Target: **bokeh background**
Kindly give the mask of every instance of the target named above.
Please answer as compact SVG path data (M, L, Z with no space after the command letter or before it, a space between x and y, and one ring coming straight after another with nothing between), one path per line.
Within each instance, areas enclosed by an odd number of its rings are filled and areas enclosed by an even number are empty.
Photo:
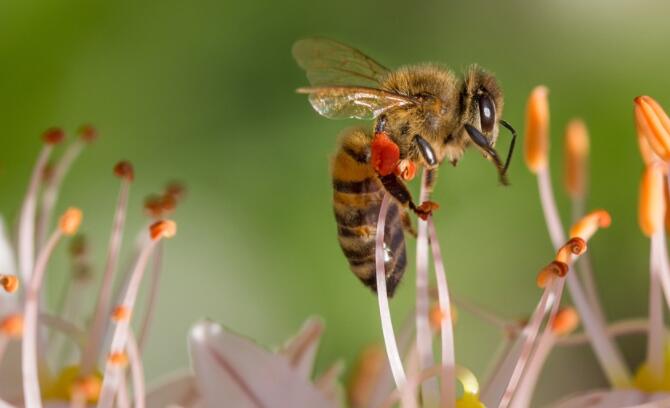
M303 36L320 35L351 43L389 67L426 61L442 62L458 72L474 61L495 72L506 93L505 118L522 131L525 100L532 86L545 83L551 90L552 169L562 215L569 219L569 206L562 191L562 135L565 123L575 116L586 120L592 136L592 179L589 206L609 209L614 225L592 242L592 257L609 318L638 317L646 312L648 244L639 231L636 220L637 189L641 169L632 120L632 98L648 93L670 108L668 2L558 1L383 2L339 1L135 1L96 2L69 0L0 3L0 211L10 221L16 217L43 129L56 124L72 130L85 121L96 125L102 137L78 160L64 186L58 208L76 204L85 210L84 232L92 239L98 272L101 268L118 187L110 169L118 159L129 158L137 167L125 251L129 252L132 234L144 223L141 207L144 196L174 177L187 183L190 194L176 216L180 229L177 238L168 243L157 316L145 360L149 380L188 365L186 334L191 323L206 316L271 346L293 333L307 316L320 314L328 325L317 364L320 369L335 359L343 359L350 369L360 348L381 339L376 298L352 276L335 240L328 163L339 130L355 122L330 121L318 116L294 89L308 82L289 54L292 43ZM513 159L510 188L499 187L493 167L472 150L456 168L444 166L434 197L443 206L436 215L452 292L510 317L527 317L540 294L534 283L535 273L552 255L537 196L535 181L524 167L521 153ZM539 384L540 401L547 401L567 392L605 384L590 349L559 350L552 356ZM456 334L457 359L482 377L501 340L494 329L461 312ZM415 274L411 266L391 306L398 323L413 306ZM48 273L50 302L54 305L67 274L63 247ZM635 365L643 356L643 339L633 338L622 341L628 359Z

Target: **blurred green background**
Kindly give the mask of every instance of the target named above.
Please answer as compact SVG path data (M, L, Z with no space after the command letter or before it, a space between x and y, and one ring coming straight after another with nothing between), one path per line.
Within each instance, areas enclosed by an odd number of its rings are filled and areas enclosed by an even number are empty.
M352 44L389 67L434 60L459 71L474 61L495 72L506 93L505 119L523 131L525 99L533 85L546 84L551 90L553 176L562 213L567 221L570 209L562 190L562 131L569 118L583 117L592 134L592 182L590 206L609 209L614 224L592 242L592 254L608 316L613 319L646 314L648 244L639 231L636 220L637 185L641 169L632 120L632 98L648 93L670 108L668 2L556 1L385 2L241 1L66 1L5 1L0 4L0 206L8 220L16 217L44 128L57 124L72 130L85 121L96 125L102 136L75 165L63 188L59 208L75 204L85 209L84 231L93 239L98 272L101 268L118 187L110 169L118 159L129 158L137 167L126 244L143 222L141 203L146 194L161 189L165 181L175 178L187 182L189 196L178 212L179 234L166 248L166 262L156 320L146 355L147 376L151 379L188 364L185 338L190 324L207 316L271 346L293 333L308 315L321 315L328 324L317 363L320 370L335 359L343 359L349 368L361 346L381 339L376 298L352 276L336 242L328 167L338 131L355 122L335 122L319 117L294 89L308 82L289 54L292 43L301 36L322 35ZM457 168L443 167L434 198L443 206L436 215L452 292L513 318L529 315L540 294L534 283L535 272L553 256L537 198L535 179L525 170L520 149L511 166L511 188L499 187L493 167L471 150ZM542 401L605 383L590 350L585 348L556 351L539 383ZM462 312L456 331L457 358L482 378L500 340L495 330ZM414 272L411 266L391 306L398 322L412 307ZM54 261L48 281L52 304L66 276L63 253ZM643 355L642 338L624 340L627 358L635 365Z

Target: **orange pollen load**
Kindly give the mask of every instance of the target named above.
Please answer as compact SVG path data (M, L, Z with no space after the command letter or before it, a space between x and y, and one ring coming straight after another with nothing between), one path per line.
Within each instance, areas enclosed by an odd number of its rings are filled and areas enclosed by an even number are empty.
M670 119L660 105L652 98L648 96L640 96L634 99L635 107L635 113L636 127L639 133L646 137L649 144L656 154L666 161L670 160Z
M121 366L125 366L128 362L128 358L126 354L122 352L112 352L108 357L108 362L113 365Z
M128 161L124 160L117 163L114 167L114 174L118 177L123 179L127 181L134 181L134 170L132 164Z
M386 133L382 132L377 132L371 146L371 162L375 171L382 176L388 175L394 172L399 161L400 157L399 147L390 139Z
M155 241L162 238L171 238L175 235L177 230L177 226L175 222L171 220L162 220L156 222L150 226L150 233L151 239Z
M611 224L611 216L607 211L600 209L591 212L583 217L571 227L570 233L570 237L579 237L588 241L599 228L608 228Z
M98 133L95 127L94 127L90 124L84 124L78 129L78 133L81 139L86 142L91 142L95 140L98 136Z
M643 232L646 236L650 237L662 227L664 222L666 207L664 188L664 179L662 165L657 163L649 166L644 171L640 187L639 204L639 211L638 215L640 227Z
M551 323L551 329L554 334L558 336L566 335L570 333L576 329L579 324L580 319L578 314L575 309L571 307L567 307L559 310L556 315L554 319Z
M73 385L71 391L73 395L80 395L85 397L87 401L94 401L98 399L101 391L102 386L102 382L100 378L95 376L88 376L83 378L78 379Z
M407 181L411 180L415 177L416 173L416 164L412 161L405 159L399 162L395 170L395 174L402 178L402 179Z
M113 321L118 322L123 320L127 320L130 316L130 310L127 306L119 305L113 310L112 315L111 317Z
M569 268L566 263L554 260L548 265L543 268L538 274L536 280L538 287L545 289L555 277L563 277L567 275Z
M549 146L549 129L548 131L549 122L548 89L543 86L537 86L531 93L527 104L526 113L526 136L524 139L524 154L526 163L531 172L535 173L547 167L548 161L547 157Z
M83 214L81 210L77 208L71 207L62 215L59 221L59 227L61 231L64 235L72 236L76 233L81 223L83 216Z
M0 333L8 337L16 338L20 338L22 336L23 326L23 319L22 315L17 314L13 314L6 317L0 324Z
M0 275L0 283L5 291L9 293L13 293L18 289L19 285L19 281L17 277L13 275Z
M55 128L50 128L45 131L42 136L43 141L47 144L54 145L59 143L63 141L65 137L65 133L62 128L53 127Z

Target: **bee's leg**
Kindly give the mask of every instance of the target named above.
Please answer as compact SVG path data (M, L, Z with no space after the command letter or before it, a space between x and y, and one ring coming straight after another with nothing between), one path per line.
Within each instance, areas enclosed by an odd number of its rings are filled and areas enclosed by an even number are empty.
M393 196L399 203L405 207L408 207L421 218L425 220L438 206L436 203L430 201L426 201L417 206L415 204L412 199L411 194L401 179L396 174L391 174L383 176L379 176L379 178L387 192Z
M437 168L433 168L431 169L425 169L425 175L422 179L423 184L425 189L427 193L432 193L436 181L437 175Z
M411 219L407 210L406 210L402 212L401 216L401 220L404 231L406 232L415 238L417 238L417 232L413 225L412 224Z

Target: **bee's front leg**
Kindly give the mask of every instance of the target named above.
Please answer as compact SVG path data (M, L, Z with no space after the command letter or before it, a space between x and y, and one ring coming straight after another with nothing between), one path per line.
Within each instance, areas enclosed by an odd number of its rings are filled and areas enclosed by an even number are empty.
M397 199L403 206L407 206L421 218L425 220L438 206L435 202L427 201L416 206L412 199L411 194L402 180L399 175L404 179L408 180L414 177L416 171L416 167L415 163L409 160L400 160L400 152L399 147L395 144L384 130L378 125L371 146L371 163L387 192Z

